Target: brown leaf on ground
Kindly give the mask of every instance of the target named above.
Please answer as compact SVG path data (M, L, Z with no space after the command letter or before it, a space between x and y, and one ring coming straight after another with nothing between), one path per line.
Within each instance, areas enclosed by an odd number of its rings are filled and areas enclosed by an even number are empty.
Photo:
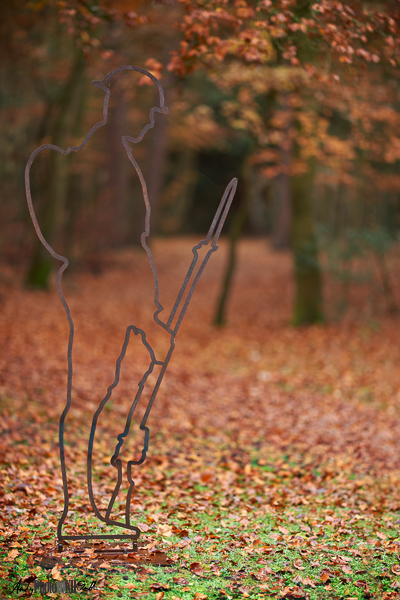
M349 575L350 574L354 573L353 572L352 568L346 565L345 565L341 567L342 572Z
M200 564L201 563L192 563L189 567L190 571L194 574L200 577L204 577L204 570Z
M279 593L280 597L289 599L292 598L302 598L306 595L304 591L300 587L296 586L292 587L284 587Z
M400 565L398 564L394 564L396 565L393 565L391 569L392 573L396 575L400 575Z
M274 572L268 567L264 568L260 569L261 570L253 574L253 575L257 580L262 581L269 579L269 575Z
M151 584L150 589L152 592L163 591L170 589L170 588L169 584L165 583L160 583L154 582L156 583Z
M173 577L173 583L177 585L187 585L189 581L182 577Z
M27 560L27 564L29 568L33 568L34 564L34 559L33 555L29 555L31 556L28 556Z
M62 581L63 579L60 569L58 565L56 565L51 571L52 578L58 581Z
M304 577L301 579L301 583L302 581L303 585L307 585L313 588L317 587L314 581L314 580L309 577Z

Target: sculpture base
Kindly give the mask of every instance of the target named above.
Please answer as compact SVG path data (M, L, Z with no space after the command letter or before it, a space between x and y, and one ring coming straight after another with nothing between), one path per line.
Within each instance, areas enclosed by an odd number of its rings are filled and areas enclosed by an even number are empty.
M38 555L34 557L35 564L45 569L50 570L57 565L61 567L83 567L82 561L89 562L92 569L101 568L101 563L112 561L113 566L117 566L134 567L140 565L170 566L173 562L164 552L156 550L152 551L134 542L136 546L133 550L126 547L121 547L117 544L96 548L93 544L86 543L77 548L65 548L64 551L68 562L62 562L63 553L61 551L56 554L45 556ZM89 556L86 551L92 549L94 556ZM80 556L70 556L76 554Z
M132 542L132 549L134 552L137 548L137 541L140 535L134 534L123 534L107 535L95 534L93 535L63 535L58 538L58 550L63 552L64 542L73 541L84 541L88 542L92 540L112 540L114 541L119 540L127 542ZM74 548L73 552L84 552L84 550L75 550Z

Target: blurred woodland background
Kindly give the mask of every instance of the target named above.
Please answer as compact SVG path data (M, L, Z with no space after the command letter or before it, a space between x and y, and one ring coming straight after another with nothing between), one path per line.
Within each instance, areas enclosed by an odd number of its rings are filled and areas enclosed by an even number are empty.
M63 482L59 473L59 417L66 412L68 322L54 286L57 264L39 243L28 212L23 174L29 156L39 145L78 146L102 116L104 92L90 84L127 63L151 70L163 84L170 115L156 114L155 125L132 151L147 180L152 208L150 244L159 275L161 304L171 309L192 258L191 249L206 233L226 186L235 175L240 182L216 253L197 285L172 361L149 418L151 451L144 467L137 463L130 521L139 525L145 541L167 551L175 568L126 571L107 562L95 567L92 550L79 555L79 577L99 577L94 598L126 597L171 598L399 598L400 380L399 312L400 308L400 1L268 0L0 0L0 341L0 597L15 597L14 583L49 578L36 561L53 554L57 522L63 509ZM44 150L33 163L30 175L33 201L46 240L71 262L62 280L75 325L71 404L65 424L65 451L70 501L67 527L78 536L97 531L87 492L87 441L102 397L113 391L99 419L93 453L95 496L104 512L115 489L115 468L109 460L125 427L140 382L149 370L149 355L139 336L132 336L121 367L121 380L115 388L116 365L129 323L143 330L157 357L168 356L170 336L153 322L154 281L148 258L140 244L144 218L143 192L120 139L124 135L136 137L148 122L150 108L159 104L155 86L136 72L125 72L111 79L110 124L97 130L84 150L66 157ZM123 464L143 451L143 418L158 374L150 374L124 446ZM125 516L128 481L124 478L114 510ZM50 573L56 580L76 578L68 555L62 575L56 566Z
M354 288L366 291L373 310L397 313L400 303L398 292L400 204L400 53L399 2L310 2L306 0L59 0L2 0L0 7L0 112L1 134L0 275L4 280L20 272L20 281L33 287L48 288L51 268L55 266L36 238L27 210L24 187L24 167L31 152L41 144L78 145L89 130L101 117L103 94L89 83L125 63L147 68L162 80L170 116L157 115L156 124L134 152L146 175L152 207L152 234L162 236L201 234L207 230L226 184L236 175L240 183L225 232L229 235L230 249L214 319L222 325L239 241L242 236L262 236L275 251L292 252L295 296L292 320L294 324L320 322L347 309ZM121 135L137 135L146 122L150 108L158 103L155 89L136 74L120 77L111 94L110 117L113 127L104 128L86 155L44 156L32 169L33 198L46 239L70 259L70 270L85 269L100 273L108 252L139 243L143 227L144 207L140 187L120 141Z

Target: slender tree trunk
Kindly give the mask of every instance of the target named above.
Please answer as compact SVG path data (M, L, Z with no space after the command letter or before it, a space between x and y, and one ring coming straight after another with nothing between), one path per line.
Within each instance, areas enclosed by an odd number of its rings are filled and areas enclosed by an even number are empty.
M101 250L108 247L121 248L126 242L128 231L128 225L126 217L129 189L130 164L127 159L125 149L121 142L121 138L128 131L126 120L126 103L123 92L117 88L115 93L116 99L115 105L110 111L110 119L113 125L108 127L105 132L107 139L107 148L108 180L103 209L101 210L100 219L101 224L98 230L99 238L98 243Z
M250 167L244 162L240 175L240 180L243 193L240 205L235 213L230 225L228 234L229 238L229 255L224 275L219 298L217 303L217 307L214 319L214 325L223 326L226 322L226 306L230 291L237 260L237 245L240 238L246 225L248 217L249 196L250 190L249 180L251 175Z
M322 283L321 272L319 263L315 229L312 190L315 170L311 169L308 173L292 177L292 244L294 256L295 284L295 299L293 319L293 325L299 325L323 322Z
M281 157L282 171L279 177L279 199L273 233L272 242L274 249L279 250L284 250L290 248L291 211L291 193L290 168L292 149L292 144L289 136L289 132L292 122L292 110L288 102L287 93L282 95L281 104L286 116L286 124L283 133L285 136L284 145L281 151Z
M386 305L387 310L389 314L396 314L399 312L393 287L390 276L389 270L384 253L376 253L375 256L380 274L381 278L382 284Z
M74 153L69 157L70 163L67 194L66 198L67 202L66 220L65 227L65 244L66 248L65 252L72 267L76 262L74 237L77 215L83 202L87 201L87 197L83 194L82 183L82 178L80 173L76 173L74 167L80 159L79 155ZM86 105L86 86L81 86L74 116L74 121L71 129L75 138L80 138L82 134L82 128Z
M277 250L287 250L290 246L291 213L291 185L289 173L285 172L280 174L279 179L279 201L277 209L276 221L274 225L274 229L272 238L273 248ZM282 159L288 166L289 162L288 156L289 151L286 149L282 151Z
M45 201L40 218L40 227L45 238L52 246L54 238L56 227L66 189L66 183L63 170L62 155L52 150L50 154L49 175L45 197ZM51 143L61 147L65 146L66 132L66 126L70 106L84 70L85 60L83 53L78 49L74 64L60 100L58 113L55 119L51 135ZM53 260L39 240L37 240L30 269L26 281L27 285L47 289Z
M198 151L189 147L180 151L177 157L177 162L174 168L175 177L165 187L161 197L159 215L158 232L169 235L175 235L181 231L185 224L188 214L193 203L195 190L198 179L198 172L197 168L198 158Z
M152 230L158 232L158 218L166 168L168 153L167 141L168 135L169 118L165 115L155 114L155 128L151 130L149 158L150 162L147 169L148 174L148 191L152 214ZM165 99L166 107L168 103L170 97L169 90L173 75L169 74L163 83L164 87ZM159 104L158 91L155 100L157 106Z

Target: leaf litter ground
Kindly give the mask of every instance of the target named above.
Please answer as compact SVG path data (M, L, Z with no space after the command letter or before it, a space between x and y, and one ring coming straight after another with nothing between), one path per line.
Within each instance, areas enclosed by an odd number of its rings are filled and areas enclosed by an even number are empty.
M200 282L177 340L177 347L150 419L151 441L148 461L137 469L132 519L142 530L141 540L149 551L164 550L172 563L166 567L130 564L114 558L99 561L89 549L73 561L73 547L56 568L44 569L38 561L54 552L56 524L62 507L62 489L57 448L58 422L65 400L67 326L55 289L47 293L22 290L16 273L2 272L0 334L2 340L0 392L1 400L1 579L4 598L30 596L35 580L78 580L87 590L53 597L134 598L169 599L258 598L400 598L399 423L400 387L398 317L369 316L362 295L353 299L357 320L349 315L339 323L294 330L289 324L292 297L290 257L269 252L262 241L243 242L225 330L210 326L227 249L224 243ZM126 328L131 323L146 330L155 350L162 354L168 342L152 323L151 272L141 251L131 250L103 258L101 273L78 272L66 278L64 286L76 324L74 396L66 427L67 464L72 498L67 530L76 533L104 531L93 518L85 487L85 460L88 431L94 410L111 382ZM133 343L124 362L120 386L99 425L95 455L95 495L105 508L115 483L109 460L147 356ZM188 264L193 239L156 240L153 249L160 274L161 301L170 307ZM129 457L139 452L141 440L136 423L127 451ZM21 580L27 591L15 586ZM117 498L121 509L124 497Z

